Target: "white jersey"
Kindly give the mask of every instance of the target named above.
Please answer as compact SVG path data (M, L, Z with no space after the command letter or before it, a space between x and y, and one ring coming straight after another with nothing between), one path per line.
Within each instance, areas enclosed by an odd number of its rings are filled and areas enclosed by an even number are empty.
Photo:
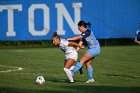
M64 39L61 39L60 45L59 46L61 50L65 53L65 59L68 60L66 59L71 58L75 60L76 61L78 56L77 52L73 46L68 46L69 41Z

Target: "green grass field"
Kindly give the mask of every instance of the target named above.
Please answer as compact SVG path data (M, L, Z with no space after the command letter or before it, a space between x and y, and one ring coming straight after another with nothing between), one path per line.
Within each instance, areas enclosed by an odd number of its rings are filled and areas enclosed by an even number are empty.
M69 83L67 82L67 78L64 73L63 68L64 55L63 54L60 50L59 48L43 48L21 49L0 49L0 93L140 93L140 46L114 46L110 47L101 47L101 54L97 57L96 58L93 63L95 74L94 74L96 82L88 84L84 83L87 79L87 75L85 67L84 68L84 74L80 76L79 72L74 76L75 82L76 83ZM38 75L41 75L45 77L46 81L46 83L42 85L36 85L35 80ZM82 55L86 50L87 49L85 49L79 51L79 59ZM24 69L17 71L15 70L19 69L16 67L20 67Z

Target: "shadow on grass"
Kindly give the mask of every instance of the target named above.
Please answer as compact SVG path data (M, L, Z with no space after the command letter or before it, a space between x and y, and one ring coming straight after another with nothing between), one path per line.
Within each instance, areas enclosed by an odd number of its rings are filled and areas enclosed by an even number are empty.
M74 87L75 90L79 90L79 93L140 93L140 87L124 87L110 86L94 86L90 84L86 84L88 85L74 86L69 87L69 89L73 89Z
M24 89L8 88L0 88L0 93L140 93L140 87L123 87L107 86L94 86L92 85L91 87L91 84L83 85L74 85L74 84L69 86L65 87L67 86L61 86L60 84L60 88L56 90L57 89L53 90L51 90L43 89L45 90L41 89L42 90L36 89Z
M60 83L58 82L63 83L69 83L69 80L68 79L60 78L56 77L58 78L52 77L50 77L46 80L49 81L57 83ZM78 82L83 82L85 81L76 80L76 79L73 81Z
M115 77L118 76L116 77L121 77L132 78L136 78L140 76L133 76L121 74L103 74L107 76Z
M49 77L47 80L48 81L54 82L57 83L55 82L60 83L58 82L62 83L65 83L69 80L62 78Z

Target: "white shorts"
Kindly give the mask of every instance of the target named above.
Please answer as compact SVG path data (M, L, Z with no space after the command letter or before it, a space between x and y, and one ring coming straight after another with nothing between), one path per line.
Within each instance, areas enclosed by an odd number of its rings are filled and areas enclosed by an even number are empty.
M65 60L68 60L70 58L75 60L76 62L78 58L78 53L77 52L73 52L65 55Z

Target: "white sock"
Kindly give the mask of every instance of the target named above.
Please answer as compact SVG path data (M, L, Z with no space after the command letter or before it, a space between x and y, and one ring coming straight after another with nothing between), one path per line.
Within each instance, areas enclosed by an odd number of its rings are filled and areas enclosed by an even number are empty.
M66 68L64 68L64 70L70 82L74 82L73 77L70 70Z
M70 69L71 70L76 66L71 66Z

